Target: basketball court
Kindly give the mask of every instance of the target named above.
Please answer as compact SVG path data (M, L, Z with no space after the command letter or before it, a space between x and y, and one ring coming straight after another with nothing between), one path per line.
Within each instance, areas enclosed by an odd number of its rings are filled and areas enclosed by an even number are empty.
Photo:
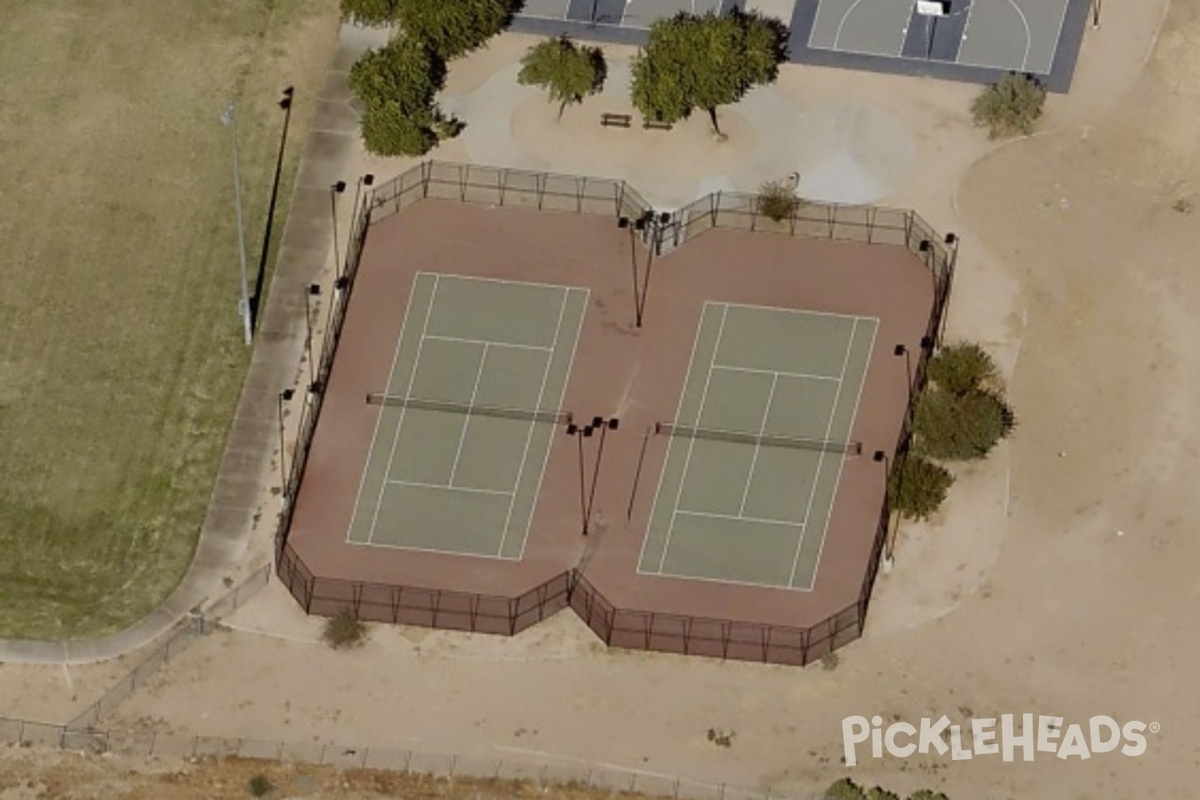
M879 321L872 318L711 302L705 304L676 420L656 427L668 437L668 450L639 563L638 573L804 590L812 588L844 461L861 455L861 445L850 439Z
M791 25L791 57L797 61L971 80L994 80L997 75L1008 71L1036 75L1052 90L1061 91L1068 89L1091 0L871 0L821 0L797 3Z

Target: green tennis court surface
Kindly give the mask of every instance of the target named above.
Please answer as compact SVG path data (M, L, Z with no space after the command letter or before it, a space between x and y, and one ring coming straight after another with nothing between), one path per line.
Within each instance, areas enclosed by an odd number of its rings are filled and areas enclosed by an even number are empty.
M387 386L377 388L393 402L363 406L363 412L379 415L348 536L355 543L511 559L521 558L556 424L551 413L560 410L588 297L585 289L427 273L417 273ZM542 411L532 420L496 410Z
M877 319L709 302L704 309L665 462L639 564L640 573L799 589L811 589L844 462L853 446L849 441L878 323ZM747 433L742 442L697 437L690 432L691 428ZM782 440L797 442L797 446L780 446Z

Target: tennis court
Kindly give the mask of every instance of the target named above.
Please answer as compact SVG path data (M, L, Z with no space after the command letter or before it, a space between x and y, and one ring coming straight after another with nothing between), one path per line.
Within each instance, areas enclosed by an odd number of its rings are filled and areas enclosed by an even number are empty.
M669 447L639 562L639 573L804 590L812 588L845 459L859 457L861 445L850 439L878 325L875 318L709 302L704 307L676 419L657 428Z
M420 272L415 277L387 384L363 399L362 414L378 415L347 539L350 543L506 559L521 559L553 434L570 416L561 407L587 302L587 289Z

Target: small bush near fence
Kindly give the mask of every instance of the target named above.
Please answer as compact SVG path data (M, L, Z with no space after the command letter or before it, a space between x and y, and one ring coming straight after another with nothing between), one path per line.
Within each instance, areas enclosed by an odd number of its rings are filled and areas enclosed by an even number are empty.
M756 202L758 212L774 222L781 222L794 216L800 208L800 200L796 195L791 182L787 181L768 181L761 186Z
M352 610L344 609L335 616L326 620L322 635L323 640L334 649L349 649L360 645L364 642L367 630L366 625L355 616Z

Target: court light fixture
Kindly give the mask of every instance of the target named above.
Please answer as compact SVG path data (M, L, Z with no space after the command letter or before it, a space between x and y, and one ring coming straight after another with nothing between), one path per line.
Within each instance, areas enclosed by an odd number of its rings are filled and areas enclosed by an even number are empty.
M928 336L923 336L920 341L920 347L924 350L929 351L933 349L934 345L934 341L932 337Z
M875 450L873 456L873 461L878 463L886 461L886 455L885 451L881 450Z
M903 344L896 344L893 352L895 356L899 356L907 354L907 347Z
M281 109L286 110L290 109L294 92L294 87L288 86L283 90L281 99L278 104Z
M932 246L931 242L927 238L920 241L918 248L919 252L927 252L931 250Z
M618 227L621 229L625 229L629 227L630 221L628 217L624 216L620 216L618 219Z
M951 232L946 234L944 238L944 242L948 245L953 245L957 242L958 238L957 234Z
M339 250L337 220L337 197L344 193L347 185L345 181L339 180L330 186L331 216L333 236L334 260L334 270L337 275L341 275L341 263Z

